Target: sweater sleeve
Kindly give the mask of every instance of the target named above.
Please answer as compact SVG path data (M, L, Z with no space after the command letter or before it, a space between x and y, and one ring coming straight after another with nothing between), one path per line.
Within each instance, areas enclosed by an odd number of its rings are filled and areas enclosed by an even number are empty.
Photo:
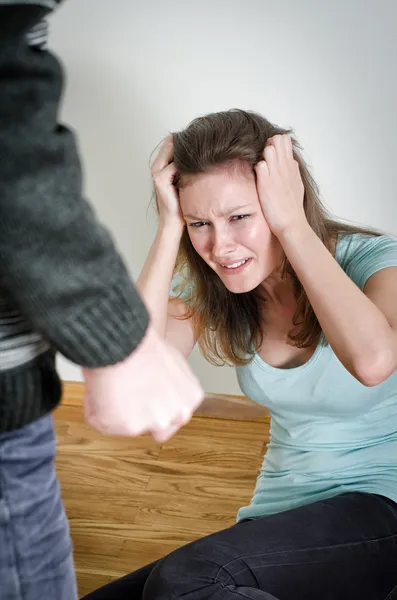
M75 137L70 130L58 122L57 116L62 92L63 76L61 64L49 51L29 46L25 34L46 12L44 8L32 5L0 6L0 291L15 303L36 329L45 336L58 351L77 364L89 367L103 366L119 362L135 349L142 339L148 325L148 314L108 231L99 223L91 206L82 198L82 174Z

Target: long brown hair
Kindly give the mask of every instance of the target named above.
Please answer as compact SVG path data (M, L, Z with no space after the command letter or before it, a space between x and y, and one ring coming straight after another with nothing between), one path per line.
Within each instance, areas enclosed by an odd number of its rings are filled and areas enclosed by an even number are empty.
M265 145L268 139L278 134L290 134L293 144L294 158L298 161L304 186L304 207L308 223L329 251L334 253L336 240L339 234L363 233L370 235L381 235L376 230L343 223L333 218L320 200L318 188L300 153L301 147L293 136L291 130L280 128L258 114L237 109L233 109L196 118L182 131L173 133L174 145L174 162L178 172L174 182L177 189L182 188L186 180L197 174L211 171L216 167L229 164L233 161L244 161L253 166L262 159ZM263 343L261 301L257 288L247 293L235 294L229 291L218 276L196 252L185 229L181 241L174 273L181 276L182 282L178 288L180 294L189 290L188 311L182 318L194 317L200 350L207 360L213 364L244 365L251 361L256 347ZM288 335L288 343L299 348L311 347L319 342L321 337L321 327L302 285L286 257L282 266L283 277L292 277L296 299L296 309L293 319L293 327Z

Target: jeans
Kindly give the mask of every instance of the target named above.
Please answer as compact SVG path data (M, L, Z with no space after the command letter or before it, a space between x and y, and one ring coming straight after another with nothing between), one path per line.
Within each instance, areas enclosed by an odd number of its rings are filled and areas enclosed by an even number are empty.
M0 435L0 600L77 600L77 593L69 528L61 499L60 488L55 471L54 461L56 446L52 416L48 415L21 429Z
M173 600L179 597L188 600L397 600L397 504L383 497L364 493L347 493L336 497L270 516L242 522L180 548L164 558L141 569L86 596L83 600Z

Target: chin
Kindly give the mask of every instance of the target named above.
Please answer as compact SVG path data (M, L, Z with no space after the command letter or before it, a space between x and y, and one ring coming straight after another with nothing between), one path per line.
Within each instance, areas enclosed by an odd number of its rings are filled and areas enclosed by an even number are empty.
M238 281L227 281L222 280L226 288L232 293L237 294L241 294L250 292L257 288L263 281L263 278L258 278L258 281L250 279L246 281L242 280Z

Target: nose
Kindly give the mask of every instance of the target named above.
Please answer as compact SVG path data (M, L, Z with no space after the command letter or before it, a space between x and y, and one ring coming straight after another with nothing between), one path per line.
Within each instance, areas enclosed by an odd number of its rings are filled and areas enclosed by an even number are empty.
M227 231L219 230L214 232L212 251L213 256L216 261L220 261L221 259L234 252L237 246L233 239Z

